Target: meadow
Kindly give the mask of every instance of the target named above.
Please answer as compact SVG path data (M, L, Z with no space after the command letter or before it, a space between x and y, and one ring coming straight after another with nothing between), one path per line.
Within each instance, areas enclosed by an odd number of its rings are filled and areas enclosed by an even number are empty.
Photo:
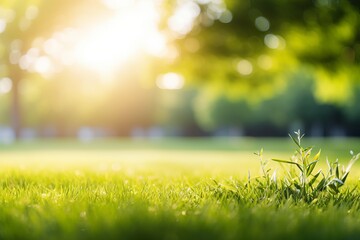
M360 162L354 165L345 184L337 195L325 191L308 201L294 196L285 197L280 187L268 184L261 169L260 157L252 154L264 148L263 159L277 158L288 159L294 152L294 143L288 138L193 138L189 139L163 139L145 140L113 139L84 142L69 139L59 140L41 140L0 146L0 239L186 239L356 239L360 234L360 192L358 188L360 173ZM322 150L318 168L326 169L326 156L333 162L337 157L340 163L347 164L351 157L350 150L356 153L360 151L360 139L304 139L304 145L315 145L314 151ZM267 166L271 173L276 169L280 172L277 177L281 179L281 169L288 167L270 160Z

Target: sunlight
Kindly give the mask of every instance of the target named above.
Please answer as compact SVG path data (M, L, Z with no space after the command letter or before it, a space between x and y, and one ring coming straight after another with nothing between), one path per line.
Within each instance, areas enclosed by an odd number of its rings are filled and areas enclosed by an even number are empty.
M124 7L118 10L116 15L107 21L95 26L83 35L76 45L74 51L75 58L77 62L85 67L101 72L114 71L123 65L135 58L138 54L145 53L160 57L165 55L167 50L167 44L165 36L158 30L159 13L153 1L139 1L131 4L129 3ZM112 0L107 2L115 4Z
M189 1L188 1L177 7L174 15L169 19L168 24L171 30L172 30L181 36L183 36L190 32L193 28L193 25L195 20L199 15L201 11L199 5L193 2Z
M184 79L182 75L175 73L171 72L159 76L157 79L156 83L157 85L160 89L173 90L177 90L183 88L184 84Z
M1 79L0 80L0 94L5 94L10 92L12 88L12 82L10 78L5 77Z

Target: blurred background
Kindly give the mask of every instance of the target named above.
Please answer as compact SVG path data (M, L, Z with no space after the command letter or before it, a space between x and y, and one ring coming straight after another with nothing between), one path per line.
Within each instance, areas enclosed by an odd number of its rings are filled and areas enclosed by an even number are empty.
M112 137L152 138L186 136L286 136L288 132L301 128L309 136L322 137L360 136L360 2L355 0L296 0L290 1L274 0L53 0L2 0L0 4L0 143L10 143L18 139L30 140L40 138L73 137L86 141L97 138Z

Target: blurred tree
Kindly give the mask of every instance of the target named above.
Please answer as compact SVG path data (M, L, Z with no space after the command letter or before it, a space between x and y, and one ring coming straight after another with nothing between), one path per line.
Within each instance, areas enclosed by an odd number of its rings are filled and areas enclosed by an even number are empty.
M275 100L287 87L286 82L292 74L307 65L306 71L315 81L312 94L300 96L308 99L302 103L307 108L317 101L343 103L355 98L354 85L358 84L359 71L360 37L360 2L352 0L316 0L312 1L254 0L243 1L233 0L191 0L185 1L166 0L159 1L160 15L160 30L166 33L173 55L172 59L161 57L143 57L136 66L127 67L136 71L136 76L126 76L136 81L149 80L153 82L157 75L164 72L173 71L182 73L188 81L198 85L202 89L195 108L197 116L208 115L207 119L203 117L197 117L203 126L211 126L213 121L218 125L232 125L233 118L245 123L262 118L257 115L247 115L248 111L259 106L269 105L260 111L267 114L277 126L284 124L291 117L308 119L307 115L284 116L282 111L270 114L277 103L279 108L290 108L287 104ZM152 115L154 95L133 83L128 92L138 92L144 98L138 99L116 84L103 91L110 95L105 97L100 94L87 93L86 80L95 78L93 68L80 76L69 66L62 67L58 59L54 59L42 52L41 45L55 34L71 28L86 28L115 12L105 5L115 1L87 0L55 0L51 1L37 0L4 0L0 5L0 23L6 27L0 33L0 57L3 64L0 68L0 74L12 78L12 124L18 137L21 123L20 96L22 89L21 82L28 86L33 84L49 91L47 94L29 90L25 105L30 107L30 103L37 105L46 98L49 111L37 109L27 121L34 123L45 123L44 118L68 128L76 123L100 124L100 119L89 120L97 111L102 112L105 120L102 124L109 125L121 132L128 132L133 123L149 125L153 117L142 120L145 114ZM57 73L51 77L55 82L45 84L38 80L29 82L37 77L42 77L41 69L51 63L57 69L69 71L69 75ZM29 64L34 58L41 60L37 70ZM104 111L104 105L111 106L114 102L118 103L115 110ZM227 109L240 108L242 112L234 117L233 112ZM125 119L124 114L129 112L129 104L133 105L130 116ZM192 123L192 117L183 117L183 122ZM208 109L215 109L212 116L207 114ZM71 82L71 78L80 79L77 83ZM90 96L95 99L88 105ZM194 111L187 111L186 115L191 115ZM82 89L77 93L72 88ZM297 81L304 81L301 76ZM121 103L120 93L123 97Z
M98 1L94 0L89 1L81 0L75 2L70 0L42 1L44 0L27 0L23 1L11 0L1 1L0 8L0 19L4 26L0 43L1 47L0 58L3 63L0 74L4 76L8 76L12 81L11 120L12 126L18 139L20 134L22 117L21 116L21 83L26 76L33 70L30 65L34 58L40 57L40 51L37 47L44 39L58 30L61 30L70 25L80 24L84 21L88 21L89 18L82 18L77 15L82 14L86 16L87 14L97 13L90 18L95 21L97 16L102 13L100 9L104 9L103 5ZM79 11L80 5L85 12Z
M352 131L347 131L347 134L351 136L360 136L360 123L359 125L360 119L360 103L359 105L360 99L360 87L358 86L359 87L355 87L355 93L352 100L346 104L345 111L345 115L347 120L346 125Z
M317 101L313 93L314 81L311 76L303 72L300 72L291 76L285 88L271 98L255 103L249 102L245 97L236 99L232 99L224 93L220 94L211 94L211 98L202 94L198 96L196 107L197 118L200 125L205 129L212 132L218 129L233 127L243 129L246 135L261 136L268 135L272 136L277 135L283 136L294 127L304 129L309 135L322 136L328 136L346 133L352 135L356 133L351 131L358 128L354 128L355 122L359 120L358 108L353 103L345 109L336 104L323 103Z
M20 126L20 113L19 82L23 77L22 70L17 65L19 62L23 45L27 45L29 40L26 33L37 13L35 9L36 5L29 9L30 4L35 4L39 1L27 1L22 3L19 1L6 1L1 4L1 17L4 26L3 30L6 34L2 33L1 44L3 50L1 56L0 56L3 63L1 75L9 76L12 81L12 96L11 121L17 137L19 136Z
M232 15L225 11L220 15L214 17L213 5L209 4L202 6L203 10L198 26L212 25L208 27L198 27L185 39L179 41L184 54L178 60L178 68L183 68L188 77L195 82L210 84L217 81L216 85L220 93L224 91L233 96L242 96L246 94L248 99L256 99L274 94L280 89L287 74L298 69L300 65L307 65L311 67L307 70L313 73L316 83L314 90L318 99L324 101L346 102L352 94L352 85L358 84L360 47L360 15L359 11L360 3L356 1L318 0L310 1L254 0L244 1L226 0L226 4ZM198 41L197 52L193 52L188 44Z
M180 135L187 136L202 136L206 134L205 128L201 128L198 123L197 119L195 118L195 114L193 104L198 93L198 89L186 88L188 89L176 90L172 90L172 91L161 89L156 90L157 99L156 104L157 108L156 109L155 122L163 127L168 131L170 135L176 136Z

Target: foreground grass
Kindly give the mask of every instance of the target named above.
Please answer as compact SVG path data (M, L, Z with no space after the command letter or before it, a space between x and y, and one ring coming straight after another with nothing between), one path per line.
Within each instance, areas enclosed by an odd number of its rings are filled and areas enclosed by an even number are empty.
M71 150L59 147L48 149L35 148L29 151L22 146L0 152L0 239L190 239L356 239L360 233L360 212L357 168L351 173L348 186L342 189L340 194L333 196L325 193L315 201L308 203L283 198L281 194L261 188L255 177L247 179L247 170L252 169L253 175L258 175L259 164L249 148L245 151L227 151L220 149L209 151L171 149L121 150L108 146L108 150L94 149ZM288 152L273 152L271 154L284 155Z
M0 205L0 239L7 239L184 239L236 239L240 237L247 239L277 239L281 238L302 239L308 238L333 239L355 239L360 233L359 204L359 191L346 192L333 199L325 196L317 203L310 204L277 198L273 196L259 195L257 191L243 188L240 192L229 190L228 184L235 180L219 178L217 185L210 180L192 176L177 177L173 178L148 174L146 176L87 172L66 173L66 172L49 174L44 172L28 173L15 171L3 175L1 180ZM238 182L239 187L244 186Z

